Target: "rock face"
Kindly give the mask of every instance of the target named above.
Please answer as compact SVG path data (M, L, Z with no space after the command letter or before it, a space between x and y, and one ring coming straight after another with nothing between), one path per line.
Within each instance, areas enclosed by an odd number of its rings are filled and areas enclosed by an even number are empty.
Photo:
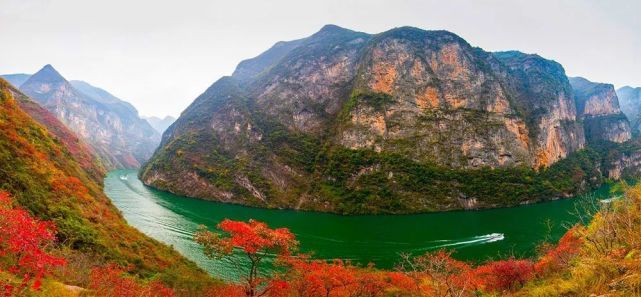
M575 92L575 99L579 117L583 119L585 129L586 137L589 142L608 141L622 143L632 138L630 123L627 118L620 108L618 98L614 88L611 84L595 83L582 78L571 78L570 81Z
M617 97L618 95L621 110L628 118L634 130L639 130L639 121L641 114L641 88L635 88L627 86L621 88L617 90Z
M136 168L151 156L159 141L160 136L147 122L139 118L135 108L105 91L80 81L69 82L63 77L51 66L47 65L20 85L20 90L48 110L79 136L92 146L107 169L122 168Z
M584 129L578 120L572 88L562 66L539 56L513 52L490 53L474 47L453 33L404 27L373 35L328 25L312 36L291 42L280 42L258 57L241 62L232 76L221 78L194 101L164 134L160 147L140 173L145 184L183 195L243 204L342 212L396 212L405 212L489 206L493 189L484 197L476 196L480 189L465 188L467 174L502 183L501 173L520 179L541 167L551 166L585 147ZM614 140L624 140L622 133L609 137ZM346 210L345 205L359 207Z
M176 120L175 118L171 116L167 116L163 118L162 119L154 116L150 116L152 117L143 117L157 132L161 134Z

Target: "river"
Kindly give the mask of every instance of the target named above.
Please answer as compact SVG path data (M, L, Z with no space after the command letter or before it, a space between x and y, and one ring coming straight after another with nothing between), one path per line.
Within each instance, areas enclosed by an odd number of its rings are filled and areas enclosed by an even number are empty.
M478 261L510 256L525 257L533 255L537 245L547 238L554 241L558 240L565 230L564 226L575 223L577 219L573 214L576 199L567 199L517 207L475 211L463 211L410 215L388 215L342 216L324 213L254 208L181 197L144 186L138 178L136 170L119 170L110 172L105 179L105 192L124 216L128 223L146 234L173 247L181 253L214 275L226 279L234 279L237 273L230 261L206 259L198 245L192 240L193 234L199 225L203 224L213 229L217 223L226 218L245 221L251 218L266 222L271 228L284 227L289 228L300 242L301 252L313 252L313 257L325 259L341 258L364 264L372 261L377 267L392 268L399 260L399 253L419 254L439 248L456 249L454 256L459 259ZM590 195L599 198L608 198L608 187L604 186Z

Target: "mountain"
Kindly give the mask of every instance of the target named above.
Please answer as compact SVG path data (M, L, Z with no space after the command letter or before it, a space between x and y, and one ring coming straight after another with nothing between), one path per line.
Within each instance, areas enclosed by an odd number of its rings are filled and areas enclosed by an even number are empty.
M144 120L139 117L137 111L132 105L117 98L106 91L81 81L75 81L69 82L50 65L46 66L33 75L20 86L21 91L38 102L42 106L47 109L84 140L92 146L107 169L122 168L136 168L150 157L160 140L160 135Z
M155 130L162 134L176 119L174 117L170 116L166 116L163 119L153 116L149 117L143 117Z
M573 89L561 65L536 55L514 51L491 53L472 46L455 34L445 31L427 31L410 27L397 28L373 35L328 25L310 37L290 42L280 42L257 57L241 62L232 76L219 79L193 102L164 134L159 148L140 173L145 184L178 194L225 202L267 207L304 209L342 213L402 213L511 205L568 196L599 184L608 168L601 168L603 151L587 148L582 121L587 112L578 113ZM582 172L573 177L567 172Z
M589 142L606 141L621 143L631 139L632 134L630 124L626 116L621 110L619 106L619 101L613 85L601 83L595 83L581 77L569 78L575 93L575 99L579 117L583 119L586 137Z
M3 79L0 79L0 192L7 192L16 199L19 206L43 220L51 220L57 227L57 243L47 247L56 254L66 258L68 268L54 275L66 284L86 286L87 277L94 266L100 266L106 263L117 263L125 266L130 265L131 273L148 279L155 278L188 284L209 279L206 274L171 248L148 237L127 224L120 213L102 191L103 172L87 172L85 161L95 159L90 150L84 151L85 147L82 143L75 143L75 139L57 119L46 111ZM29 113L36 114L36 120ZM44 119L45 125L38 123ZM53 131L47 127L57 127ZM24 105L31 112L26 112Z
M92 147L88 145L66 126L57 119L54 115L27 96L23 94L15 88L10 88L11 92L13 93L13 97L21 109L28 114L35 121L46 128L53 138L66 148L84 171L97 183L101 183L105 173L105 169L96 155Z
M620 88L616 91L619 99L621 109L623 113L627 116L635 131L639 131L639 121L641 113L641 88L635 88L628 86Z
M32 75L26 74L10 74L6 75L0 75L0 77L1 77L17 88L18 88Z

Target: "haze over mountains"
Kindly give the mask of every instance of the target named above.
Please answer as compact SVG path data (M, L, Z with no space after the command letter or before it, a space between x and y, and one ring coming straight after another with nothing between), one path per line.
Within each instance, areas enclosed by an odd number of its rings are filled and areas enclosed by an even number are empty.
M637 134L640 128L641 107L641 87L635 87L626 86L617 90L617 94L619 98L622 112L625 113L631 124Z
M176 120L174 117L170 116L166 116L162 119L156 116L146 117L141 117L146 120L153 128L161 134Z
M217 81L191 104L164 134L161 146L140 174L146 184L183 195L234 203L349 213L406 212L512 205L550 197L568 196L596 185L609 176L619 177L623 171L635 171L639 165L637 150L621 151L616 144L631 140L630 124L619 108L618 98L611 85L596 84L582 79L568 79L562 66L554 61L516 51L493 53L474 47L453 33L404 27L373 35L328 25L308 38L279 43L255 58L242 61L232 75ZM569 173L581 171L581 180L569 182ZM497 187L503 189L511 198L495 191ZM479 179L473 187L469 185L470 179Z
M101 162L107 169L124 168L137 168L150 157L160 140L160 134L145 121L138 116L138 111L130 104L101 89L82 81L68 81L50 65L47 65L33 75L22 74L10 75L3 75L7 80L48 110L79 136L92 146L100 158Z

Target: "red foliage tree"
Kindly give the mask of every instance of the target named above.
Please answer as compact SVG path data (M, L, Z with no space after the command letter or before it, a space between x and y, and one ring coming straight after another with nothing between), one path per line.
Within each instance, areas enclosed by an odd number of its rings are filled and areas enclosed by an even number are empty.
M416 280L417 285L423 283L427 280L430 285L420 285L419 290L429 296L466 296L468 292L476 290L479 285L478 280L474 271L468 263L456 260L451 257L453 251L441 250L433 252L429 252L424 255L413 258L404 255L405 260L401 265L400 269Z
M226 219L216 226L223 232L219 233L208 231L206 227L201 226L194 239L204 247L205 255L211 258L227 257L234 261L237 259L232 255L235 250L240 250L246 257L249 263L246 275L243 280L246 297L263 296L271 290L283 285L279 282L274 282L259 271L261 262L269 255L277 255L277 257L286 257L297 247L298 243L292 233L286 228L274 229L268 228L266 224L253 220L246 223ZM241 263L236 262L237 267L242 267Z
M0 281L0 291L7 295L26 289L30 286L33 289L38 290L41 284L41 280L53 267L66 264L64 259L56 257L46 252L46 246L55 241L55 227L52 223L40 221L34 218L25 210L12 207L13 199L5 192L0 192L0 270L7 272L22 280L18 284L10 279Z
M476 268L475 273L480 281L480 285L487 291L500 291L511 290L522 287L524 284L534 276L534 266L532 262L528 260L524 260L508 259L509 260L493 261L485 264Z
M152 281L146 284L139 284L134 278L126 277L126 269L120 268L115 265L111 265L106 267L98 267L93 269L91 273L89 287L97 296L114 297L172 297L176 296L173 290L164 286L163 284L157 281Z
M302 256L300 257L287 259L287 263L289 270L287 277L291 291L294 296L332 296L337 294L337 291L345 290L349 286L356 282L355 269L349 265L340 260L335 260L329 263L322 260L309 260L308 256Z
M549 246L538 261L535 263L534 268L537 274L546 274L556 270L558 270L568 265L573 257L579 252L580 248L583 244L583 240L576 230L580 227L574 227L567 231L556 246Z

